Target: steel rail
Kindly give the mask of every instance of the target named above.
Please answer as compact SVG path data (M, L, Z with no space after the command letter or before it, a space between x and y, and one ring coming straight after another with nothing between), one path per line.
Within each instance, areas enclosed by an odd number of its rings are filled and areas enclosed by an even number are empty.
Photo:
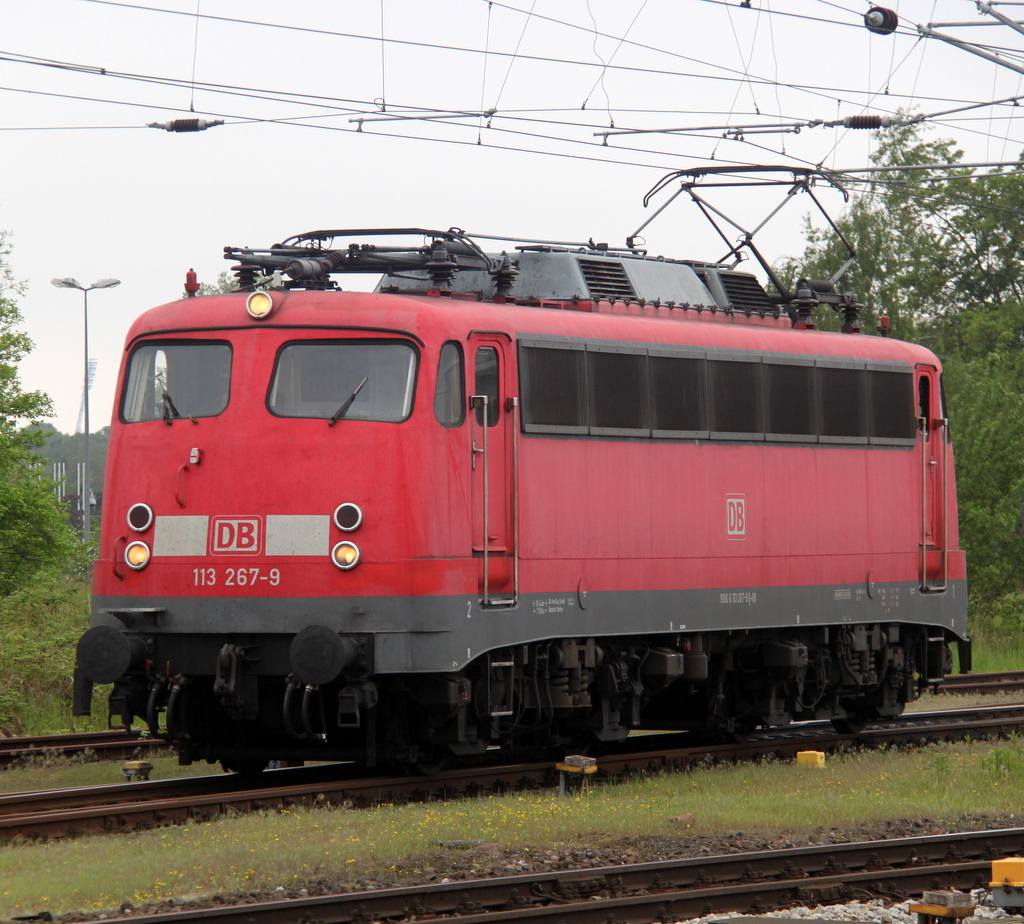
M455 798L555 786L557 777L553 761L487 766L467 766L426 777L394 776L367 777L357 765L333 765L270 771L255 777L227 775L48 791L13 793L0 796L0 843L21 838L51 839L93 832L134 831L246 812L272 810L300 805L343 804L362 806L437 798ZM645 774L678 770L709 761L734 761L769 755L786 758L806 749L834 750L1008 735L1024 728L1024 705L956 709L949 712L910 714L853 736L824 731L825 723L809 723L792 731L769 730L743 743L678 747L678 736L648 736L631 739L634 747L644 747L645 751L602 755L598 760L598 779L606 781Z
M241 776L237 774L224 774L66 788L11 792L0 794L0 819L8 815L50 812L92 807L98 810L105 806L125 807L133 803L147 803L182 797L207 797L238 792L247 788L261 791L287 787L302 783L338 783L347 779L365 780L365 771L354 765L331 764L317 767L270 770L255 776Z
M22 737L0 738L0 766L45 756L96 753L98 759L132 756L140 749L166 748L167 744L161 740L144 737L137 731L118 729L104 732L89 732L59 735L46 735Z
M901 898L935 888L968 889L988 884L991 861L1024 849L1024 828L1005 829L689 858L595 868L522 874L505 877L410 886L217 907L202 907L164 914L133 915L125 919L137 924L190 924L201 919L226 924L295 924L312 921L328 924L375 921L401 922L446 916L458 918L460 924L497 924L508 921L587 924L667 921L731 911L759 914L792 905L834 903L868 895Z
M970 693L979 694L1006 692L1018 692L1024 690L1024 671L1007 671L1003 672L965 674L947 676L938 687L938 692L962 694Z

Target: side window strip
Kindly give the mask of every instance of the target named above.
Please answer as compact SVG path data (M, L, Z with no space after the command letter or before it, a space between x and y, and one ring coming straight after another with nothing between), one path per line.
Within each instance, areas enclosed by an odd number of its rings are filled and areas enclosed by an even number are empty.
M913 375L907 363L885 360L866 361L791 354L759 354L748 351L703 351L697 348L523 337L518 340L523 432L581 435L842 444L910 445L915 439Z

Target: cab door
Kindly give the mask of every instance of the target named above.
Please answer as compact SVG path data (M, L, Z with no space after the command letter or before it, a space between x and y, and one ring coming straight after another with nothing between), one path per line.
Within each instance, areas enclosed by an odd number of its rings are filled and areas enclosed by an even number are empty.
M921 480L921 566L921 587L923 591L940 592L946 589L948 565L947 542L947 498L948 422L945 416L937 368L930 365L918 365L917 417Z
M515 603L517 570L516 521L513 505L517 440L518 401L508 391L515 386L509 363L512 350L511 340L504 334L474 333L469 337L470 419L472 483L472 553L479 563L478 573L481 601L484 606L509 606Z

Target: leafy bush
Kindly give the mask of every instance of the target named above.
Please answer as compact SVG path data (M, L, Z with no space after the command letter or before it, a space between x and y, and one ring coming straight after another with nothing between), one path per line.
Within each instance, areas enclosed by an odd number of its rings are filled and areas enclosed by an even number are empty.
M0 599L0 724L16 734L37 734L67 732L74 726L71 716L72 678L77 642L88 623L89 586L87 582L62 576L52 575ZM99 709L95 711L101 718L106 711ZM96 721L85 720L93 728Z
M20 294L23 288L14 278L6 258L9 252L5 233L0 230L0 723L19 731L47 731L69 727L71 682L77 639L87 625L89 552L71 528L66 511L58 499L52 481L42 476L44 460L37 450L47 439L38 426L53 410L48 396L22 389L17 366L32 348L32 342L20 328L21 316L11 295Z

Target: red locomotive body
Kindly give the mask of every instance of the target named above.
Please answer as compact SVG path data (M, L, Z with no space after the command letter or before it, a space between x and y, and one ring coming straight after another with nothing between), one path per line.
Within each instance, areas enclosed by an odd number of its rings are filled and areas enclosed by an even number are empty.
M182 760L220 760L235 769L260 768L267 761L351 757L369 762L424 761L519 743L568 746L623 737L633 728L710 728L732 733L800 718L830 718L843 729L893 713L951 668L950 641L967 657L965 559L958 547L953 463L935 356L924 348L890 339L797 329L751 277L716 267L541 247L521 250L517 299L508 295L516 268L440 233L422 251L415 270L390 256L377 293L336 292L319 262L357 251L271 249L261 265L278 258L309 285L182 300L142 314L128 335L110 442L92 627L80 643L75 709L86 712L93 683L113 683L111 715L139 716L178 745Z

